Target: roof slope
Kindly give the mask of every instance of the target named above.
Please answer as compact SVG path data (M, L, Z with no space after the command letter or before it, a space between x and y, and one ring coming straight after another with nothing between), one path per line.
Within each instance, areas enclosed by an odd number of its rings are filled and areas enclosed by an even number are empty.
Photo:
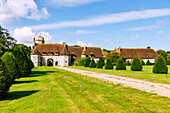
M158 57L158 53L156 52L152 49L137 49L125 48L121 48L120 51L124 57L125 56L127 58L132 59L136 56L137 56L143 59L154 59Z

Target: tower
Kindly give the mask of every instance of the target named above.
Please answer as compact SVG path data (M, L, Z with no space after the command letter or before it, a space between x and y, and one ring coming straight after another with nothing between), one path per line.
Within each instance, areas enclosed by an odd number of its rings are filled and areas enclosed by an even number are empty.
M40 35L40 37L39 35L36 41L38 44L44 44L45 42L44 38Z
M81 59L82 58L86 57L86 45L85 45L81 55Z

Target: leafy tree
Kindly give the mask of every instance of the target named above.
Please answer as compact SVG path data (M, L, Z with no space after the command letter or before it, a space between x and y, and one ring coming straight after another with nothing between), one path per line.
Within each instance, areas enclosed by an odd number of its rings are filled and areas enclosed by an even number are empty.
M106 59L110 59L113 64L116 64L118 61L121 56L122 58L122 54L114 51L110 52L112 53L107 54L107 55Z
M126 62L127 67L128 66L132 65L131 64L129 60Z
M28 65L26 57L24 52L22 48L17 46L17 47L14 48L13 53L14 56L16 60L18 68L19 68L20 77L28 76L30 73L30 67Z
M11 76L8 76L5 71L5 67L1 59L0 60L0 98L2 98L6 95L9 90L9 89L12 84L12 80Z
M1 57L3 58L1 58L5 66L6 76L7 76L11 77L13 81L17 78L19 78L19 72L17 64L15 58L12 53L7 52Z
M97 63L97 66L95 67L99 68L103 68L103 65L101 60L100 59Z
M89 67L90 61L91 61L89 57L87 57L86 59L85 57L84 63L84 67Z
M107 59L105 66L105 69L113 69L113 64L112 64L110 59Z
M95 59L92 59L89 65L90 68L96 68L96 64L94 60Z
M116 65L116 70L126 70L126 66L122 58L119 58L119 59Z
M168 53L163 50L157 50L159 51L155 51L160 55L161 54L166 61L168 54Z
M167 58L167 65L170 65L170 53Z
M151 62L148 60L147 59L146 65L151 65Z
M141 71L142 69L142 65L140 60L136 55L133 59L131 67L132 72L133 71Z
M159 55L157 59L156 60L155 64L153 68L153 73L163 74L167 74L168 72L168 68L165 60L162 55Z
M142 65L145 65L145 63L142 59L141 61Z

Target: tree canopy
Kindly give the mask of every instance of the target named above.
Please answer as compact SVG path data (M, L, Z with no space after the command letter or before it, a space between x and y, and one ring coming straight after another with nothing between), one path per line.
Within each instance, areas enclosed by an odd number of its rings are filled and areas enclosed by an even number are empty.
M116 64L118 61L121 56L122 58L122 54L114 51L110 52L112 53L107 54L107 55L106 59L110 59L113 64Z

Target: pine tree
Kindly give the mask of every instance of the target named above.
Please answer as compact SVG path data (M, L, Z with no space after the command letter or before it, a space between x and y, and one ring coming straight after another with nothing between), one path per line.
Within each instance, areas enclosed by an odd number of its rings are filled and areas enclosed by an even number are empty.
M113 64L112 64L110 59L107 59L105 66L105 69L113 69Z
M97 63L97 66L95 67L99 68L103 68L103 64L101 60L100 59Z
M94 60L95 59L92 59L89 65L90 68L96 68L96 64Z
M132 72L133 71L141 71L142 69L142 65L140 60L136 55L133 59L131 67Z
M103 67L105 64L105 59L101 57L99 57L99 60L103 61L102 62Z
M142 59L141 61L142 65L145 65L145 63Z
M148 60L147 59L146 65L151 65L150 61Z
M132 65L131 64L129 60L126 62L127 67L128 66Z
M126 66L122 58L119 58L119 59L116 65L116 70L126 70Z
M153 68L153 73L163 74L167 74L168 72L168 68L165 60L162 55L159 55L157 59L156 60L155 64Z

